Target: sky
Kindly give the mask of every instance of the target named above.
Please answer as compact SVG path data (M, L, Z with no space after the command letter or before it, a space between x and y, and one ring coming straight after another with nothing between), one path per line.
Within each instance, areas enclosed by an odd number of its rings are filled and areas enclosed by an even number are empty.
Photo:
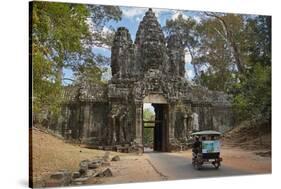
M143 110L147 109L151 111L154 115L155 114L154 109L154 108L151 103L144 103L143 106Z
M149 8L127 7L124 6L120 7L122 11L122 16L121 20L117 22L115 21L111 21L106 24L103 31L107 31L109 27L110 28L112 27L116 31L118 27L126 27L131 35L132 40L134 41L139 24L148 9ZM157 17L158 21L162 27L165 26L166 20L171 19L175 19L180 14L182 14L184 18L192 17L194 19L198 22L200 22L200 12L192 11L175 10L169 9L153 9L153 11ZM185 60L186 78L191 81L192 80L194 76L194 72L193 67L190 62L191 58L187 51L186 50ZM111 55L110 49L103 48L99 47L93 47L93 52L96 54L100 54L105 56L110 57ZM64 73L65 77L69 78L73 78L73 74L71 70L65 68ZM111 78L110 68L109 73L105 73L102 78L102 79L107 80ZM69 83L64 83L67 84L71 84Z

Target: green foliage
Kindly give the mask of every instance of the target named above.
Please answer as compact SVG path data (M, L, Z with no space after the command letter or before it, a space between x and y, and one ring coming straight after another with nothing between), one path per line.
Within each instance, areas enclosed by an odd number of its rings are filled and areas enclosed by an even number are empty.
M265 123L263 122L271 123L271 67L265 67L258 63L253 66L248 74L247 79L239 84L235 86L236 93L234 93L234 97L233 101L235 113L240 120L249 119L253 120L260 123Z
M63 69L69 69L73 71L77 77L75 83L78 84L82 81L88 80L92 82L100 82L102 70L98 67L106 62L106 58L94 54L92 50L93 45L97 44L104 45L110 45L110 40L105 36L112 35L112 32L96 32L103 29L105 23L112 19L118 21L121 17L121 12L119 7L90 5L47 2L33 2L31 15L32 23L31 27L32 47L32 72L33 92L32 96L33 108L33 113L38 114L49 114L56 115L59 111L61 106L63 89L63 80L66 79L63 75Z
M147 108L143 110L143 120L146 121L154 121L155 117L155 116L154 112Z
M169 35L174 34L179 35L182 39L184 43L184 45L187 45L193 47L196 45L197 41L196 42L197 33L194 32L194 28L196 27L196 22L194 19L190 18L184 19L182 15L181 14L174 20L167 20L166 23L166 27L165 25L163 29Z
M45 59L41 52L35 51L32 56L33 62L33 72L32 70L33 76L32 74L33 82L33 100L32 98L33 104L33 112L42 112L47 111L47 107L50 111L54 112L58 112L59 101L58 100L61 88L58 84L54 79L54 74L51 68L51 62Z
M241 118L250 119L260 124L271 124L271 17L263 16L259 16L255 18L251 18L247 19L247 23L246 27L247 31L247 41L246 46L243 50L247 52L248 56L246 60L247 62L247 68L239 84L233 87L235 113Z
M74 54L82 54L84 50L83 44L80 41L90 41L90 33L87 25L86 20L89 15L89 13L86 7L82 5L58 3L40 2L33 2L32 19L32 50L33 98L34 107L33 112L36 113L57 113L60 107L62 90L62 79L63 81L62 69L66 66L68 62L74 61Z
M120 8L116 6L105 6L89 5L87 6L91 14L90 18L91 22L90 26L95 32L92 33L93 40L94 45L103 47L105 46L109 48L111 47L113 41L114 33L112 28L107 28L110 30L107 32L103 32L104 25L111 20L115 21L119 21L121 20L122 12Z
M144 144L153 144L153 142L154 132L153 134L154 129L152 128L146 128L146 126L151 126L151 124L149 125L150 124L145 124L144 127ZM146 121L153 121L155 120L155 116L154 112L149 109L144 109L143 112L143 120Z
M89 13L87 9L84 5L72 4L59 3L39 2L33 2L32 23L32 38L33 42L45 48L45 56L55 63L57 67L63 67L65 61L70 61L75 58L72 53L82 53L84 49L82 41L89 43L91 38L88 26L86 22Z
M192 60L194 68L195 74L196 76L198 73L197 68L195 63L194 62L196 61L195 58L197 54L196 48L197 50L199 43L198 37L198 32L196 32L196 28L197 24L195 20L191 18L190 17L186 19L180 14L175 20L167 20L166 22L166 26L163 27L164 32L169 36L174 34L180 36L182 40L184 47L187 48Z
M195 78L195 82L199 84L207 87L213 90L225 91L226 93L229 89L229 85L230 85L236 82L236 77L242 70L240 61L242 57L236 58L237 54L241 55L239 50L234 50L244 39L244 34L240 29L244 27L243 24L243 17L240 15L228 14L224 14L215 18L207 18L203 20L196 28L200 36L200 46L198 49L199 52L195 62L200 70L203 70L200 75ZM206 69L201 69L199 68L204 68Z
M153 143L154 133L154 129L152 128L148 128L144 127L144 136L143 134L144 140L144 144L147 145L152 145Z
M192 21L190 18L185 19L181 16L174 20L167 21L164 28L169 35L177 31L185 42L185 46L189 47L192 57L192 63L194 67L195 75L194 82L199 85L204 86L212 90L223 91L233 96L233 105L237 121L248 120L252 120L262 123L271 123L271 17L265 16L252 16L232 14L210 13L203 13L201 23Z

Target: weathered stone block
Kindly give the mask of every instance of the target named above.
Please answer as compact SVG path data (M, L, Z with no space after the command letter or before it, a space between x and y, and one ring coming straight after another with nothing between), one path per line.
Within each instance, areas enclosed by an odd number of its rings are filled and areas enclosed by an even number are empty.
M88 177L84 177L80 178L77 178L72 180L72 185L81 185L85 183L83 182L85 182L90 178Z
M110 160L113 161L120 161L120 157L117 155L115 156Z
M82 176L86 175L88 170L88 166L90 162L89 160L85 160L81 161L79 165L80 167L79 171L81 175Z
M64 173L62 172L55 172L57 173L53 173L50 177L52 179L59 180L63 178L64 177Z
M96 175L99 177L109 177L113 176L113 174L110 168L107 168L101 171Z
M46 186L48 187L63 186L68 186L71 182L71 173L66 170L61 170L57 172L50 175L50 180L49 178L46 182Z
M106 162L110 160L110 152L107 151L107 153L106 151L103 157L103 160Z
M96 173L98 172L94 169L91 169L87 171L86 177L91 177Z
M75 179L80 177L81 176L80 172L73 172L72 175L72 179Z
M110 166L111 165L110 162L102 162L101 166Z
M93 161L89 163L88 166L89 169L96 169L100 167L101 166L101 162L99 161Z

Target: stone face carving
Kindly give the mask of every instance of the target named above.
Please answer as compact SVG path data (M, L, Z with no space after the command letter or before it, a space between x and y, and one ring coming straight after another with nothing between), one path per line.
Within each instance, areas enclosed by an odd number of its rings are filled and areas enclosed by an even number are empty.
M175 35L171 35L168 40L168 45L167 45L170 62L170 72L175 75L180 77L184 77L185 75L185 56L184 47L182 42L179 36Z
M121 27L116 31L113 43L111 59L112 78L107 85L100 86L92 83L84 83L81 87L74 86L67 89L66 92L67 99L66 106L69 110L64 115L65 119L63 128L66 130L72 129L72 138L87 137L92 137L95 145L117 145L137 143L137 146L142 146L143 135L142 114L142 108L144 101L156 104L166 104L168 108L164 119L169 121L166 124L168 128L168 139L170 144L164 145L173 145L177 140L186 139L192 130L207 129L216 129L224 131L232 127L232 116L229 96L221 92L209 90L199 86L195 86L185 79L185 69L184 48L181 39L175 35L170 36L166 42L164 35L152 9L149 9L146 13L139 25L134 43L127 28Z
M133 61L132 63L133 50L133 46L130 34L129 33L128 29L127 29L123 27L119 27L117 31L114 38L113 45L111 50L112 54L111 59L111 64L112 76L122 78L129 77L132 71Z
M135 43L136 47L136 56L137 56L135 64L136 64L136 68L142 71L141 75L150 70L151 69L159 70L162 72L166 72L166 67L168 66L167 57L166 51L167 51L165 44L165 40L164 35L152 9L149 9L146 13L142 21L141 22L137 31Z

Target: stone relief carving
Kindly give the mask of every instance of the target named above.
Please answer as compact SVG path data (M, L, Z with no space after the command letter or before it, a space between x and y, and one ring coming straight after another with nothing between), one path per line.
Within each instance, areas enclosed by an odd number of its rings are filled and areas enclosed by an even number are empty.
M191 124L192 130L197 131L199 131L199 126L198 115L195 111L193 114L192 112L191 118L192 116Z

